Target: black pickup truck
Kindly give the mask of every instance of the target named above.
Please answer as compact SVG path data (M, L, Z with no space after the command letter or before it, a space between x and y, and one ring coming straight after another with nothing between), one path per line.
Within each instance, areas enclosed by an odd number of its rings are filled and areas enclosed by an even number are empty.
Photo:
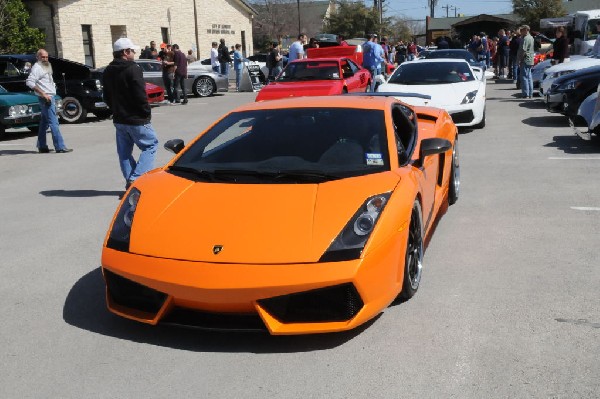
M63 107L59 114L62 120L69 123L81 122L85 120L88 112L91 112L101 119L110 116L111 112L103 99L103 90L100 80L93 78L91 74L91 67L72 61L50 56L49 60L52 66L54 79L57 89L57 93L62 99ZM16 55L0 55L0 85L10 92L26 92L30 91L25 82L31 66L37 62L35 54L20 54Z

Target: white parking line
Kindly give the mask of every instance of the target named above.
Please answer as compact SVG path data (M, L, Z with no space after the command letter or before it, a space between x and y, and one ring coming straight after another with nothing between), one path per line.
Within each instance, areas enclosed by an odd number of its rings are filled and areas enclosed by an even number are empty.
M549 160L600 160L600 157L548 157Z
M569 207L574 210L585 211L600 211L600 207Z

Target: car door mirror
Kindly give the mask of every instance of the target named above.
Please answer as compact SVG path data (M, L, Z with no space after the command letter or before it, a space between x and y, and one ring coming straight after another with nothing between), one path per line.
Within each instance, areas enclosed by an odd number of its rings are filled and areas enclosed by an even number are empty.
M174 153L177 154L185 147L184 141L180 139L172 139L167 141L164 145L165 149Z
M447 151L451 149L452 145L450 141L445 139L435 138L431 138L422 140L420 147L420 159L422 164L424 158L430 155L439 154Z
M343 78L346 79L354 76L354 73L350 71L348 72L343 72Z

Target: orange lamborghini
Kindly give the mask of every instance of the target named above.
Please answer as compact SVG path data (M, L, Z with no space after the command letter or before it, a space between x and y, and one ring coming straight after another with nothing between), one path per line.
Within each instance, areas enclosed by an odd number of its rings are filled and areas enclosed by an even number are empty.
M168 164L139 178L127 191L111 223L101 255L108 310L124 317L149 324L166 323L210 329L260 329L276 335L333 332L355 328L376 316L398 297L408 299L416 293L421 279L424 245L437 219L458 199L460 182L456 127L444 109L406 106L386 92L356 96L305 97L248 104L231 111L187 145L177 139L168 141L164 146L177 154Z

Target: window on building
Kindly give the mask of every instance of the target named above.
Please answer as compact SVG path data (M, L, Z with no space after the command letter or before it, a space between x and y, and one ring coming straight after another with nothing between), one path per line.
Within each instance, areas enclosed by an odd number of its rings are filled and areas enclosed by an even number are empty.
M127 30L125 25L111 25L110 30L111 28L111 35L112 43L113 43L117 40L124 37L127 37Z
M170 43L169 33L169 29L166 27L161 27L161 31L162 41L164 43Z
M83 50L85 59L84 63L90 67L95 68L95 62L93 48L93 40L92 36L91 25L82 25Z

